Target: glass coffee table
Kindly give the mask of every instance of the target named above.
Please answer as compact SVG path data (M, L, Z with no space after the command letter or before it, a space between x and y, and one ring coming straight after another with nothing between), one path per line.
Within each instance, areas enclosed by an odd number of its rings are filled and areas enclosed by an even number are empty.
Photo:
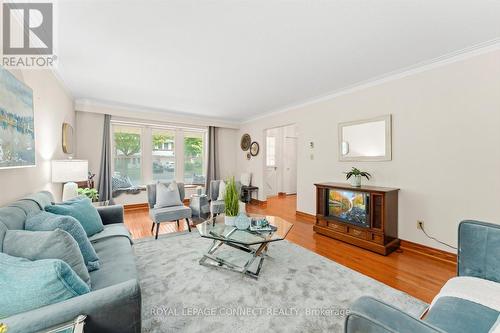
M267 254L269 244L272 242L283 240L294 225L279 217L273 216L265 216L269 223L277 228L275 231L261 231L239 230L233 226L228 226L224 224L224 215L219 215L196 226L201 236L213 240L212 244L199 262L202 265L213 267L222 268L238 272L253 278L257 279L259 275L264 259ZM242 264L239 264L229 258L224 258L216 254L222 245L226 245L249 254L248 259L245 259ZM250 214L249 217L253 217L262 218L262 215L254 215ZM256 269L251 270L255 261Z

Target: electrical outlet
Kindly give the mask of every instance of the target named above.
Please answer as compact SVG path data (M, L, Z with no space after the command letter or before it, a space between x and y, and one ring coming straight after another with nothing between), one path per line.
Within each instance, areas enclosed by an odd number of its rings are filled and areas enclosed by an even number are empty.
M418 220L417 221L417 229L421 229L419 230L423 229L424 225L424 221Z

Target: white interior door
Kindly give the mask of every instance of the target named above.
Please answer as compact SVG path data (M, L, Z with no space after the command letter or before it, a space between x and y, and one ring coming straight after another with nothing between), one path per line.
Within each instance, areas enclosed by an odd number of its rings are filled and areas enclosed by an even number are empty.
M284 192L288 194L295 194L297 191L297 138L293 137L285 137L284 140L283 165L283 182Z
M276 148L277 138L274 136L272 136L268 133L266 137L266 160L265 175L264 184L266 196L273 196L277 195L278 191L278 177L277 172L278 170Z

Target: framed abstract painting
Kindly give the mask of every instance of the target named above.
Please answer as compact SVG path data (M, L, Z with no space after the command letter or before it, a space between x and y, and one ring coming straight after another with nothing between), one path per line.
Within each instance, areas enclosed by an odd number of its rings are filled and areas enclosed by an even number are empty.
M0 67L0 169L7 168L32 167L36 165L35 140L33 100L33 94L32 90L4 68Z

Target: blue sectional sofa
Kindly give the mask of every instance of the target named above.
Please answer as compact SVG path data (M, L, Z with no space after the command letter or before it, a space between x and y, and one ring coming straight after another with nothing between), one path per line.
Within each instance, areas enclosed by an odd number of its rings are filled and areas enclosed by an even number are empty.
M100 269L90 272L92 285L91 292L65 301L8 317L0 320L9 327L8 333L20 332L25 333L41 331L68 322L72 321L80 315L87 315L83 332L108 333L139 333L141 329L141 294L138 282L135 260L132 249L132 242L128 231L123 222L123 206L109 206L97 208L105 227L103 231L89 238L100 260ZM28 217L39 213L54 200L52 194L48 192L39 192L0 208L0 221L10 230L23 230L25 221Z
M458 247L458 264L457 273L458 277L472 277L468 281L468 287L463 290L457 289L454 295L445 294L437 298L423 320L413 317L390 305L370 297L362 297L355 302L345 322L345 333L376 333L399 332L426 333L436 332L459 333L485 333L492 332L500 323L500 315L498 308L500 297L500 225L475 221L462 221L459 226ZM486 299L495 306L482 304L478 301L478 290L484 293L490 292ZM486 287L491 289L485 291ZM451 280L459 281L455 278Z

